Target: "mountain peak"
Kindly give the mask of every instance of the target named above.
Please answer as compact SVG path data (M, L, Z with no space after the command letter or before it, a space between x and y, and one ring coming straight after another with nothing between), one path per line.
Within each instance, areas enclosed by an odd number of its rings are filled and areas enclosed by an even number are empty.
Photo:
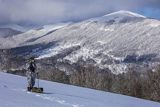
M88 21L92 21L90 22L95 21L100 23L115 24L122 23L126 23L136 21L140 21L146 18L145 16L135 13L128 11L123 10L115 12L96 18L93 18Z
M116 12L115 12L105 15L106 16L119 16L117 15L122 16L134 17L147 18L144 16L130 11L121 10Z

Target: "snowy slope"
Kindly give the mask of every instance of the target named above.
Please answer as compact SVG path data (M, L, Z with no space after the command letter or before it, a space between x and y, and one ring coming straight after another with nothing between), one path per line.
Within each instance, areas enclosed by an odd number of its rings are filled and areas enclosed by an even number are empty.
M48 25L43 26L43 28L49 31L50 29L50 31L59 29L67 26L71 24L71 22L66 22L68 23L60 23Z
M43 86L45 90L45 94L39 94L27 92L26 91L25 86L26 88L26 78L9 74L4 73L0 72L0 106L3 107L160 107L160 103L158 103L150 101L140 99L121 95L104 92L85 88L82 88L74 86L66 85L58 83L51 82L45 81L40 81L41 86Z
M56 30L50 30L50 27L46 29L36 30L31 30L23 34L18 35L11 38L8 38L4 40L0 40L1 48L9 48L25 46L33 45L38 44L43 44L54 43L54 45L42 50L36 51L36 53L32 53L39 56L38 60L48 57L54 56L62 53L67 55L62 60L67 60L71 63L76 63L80 58L84 60L91 59L95 62L95 65L104 68L108 68L114 72L119 73L127 71L127 66L131 63L147 63L150 67L154 66L158 64L160 60L160 42L159 44L160 38L160 21L158 20L150 19L138 14L127 11L121 11L113 13L100 17L91 19L77 23L72 24L68 25ZM70 48L71 52L67 52Z

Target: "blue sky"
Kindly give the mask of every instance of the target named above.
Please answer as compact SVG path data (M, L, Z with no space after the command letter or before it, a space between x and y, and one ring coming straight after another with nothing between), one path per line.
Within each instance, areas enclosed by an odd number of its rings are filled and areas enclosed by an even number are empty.
M135 12L140 13L138 14L143 14L143 15L148 17L153 18L160 20L160 8L155 8L157 7L153 8L155 7L144 7L144 8L136 10Z
M148 17L154 18L160 20L160 0L0 0L0 24L8 24L13 23L11 24L31 25L42 25L55 23L71 21L79 21L84 20L89 18L101 16L109 13L121 10L126 10L134 12L139 13Z

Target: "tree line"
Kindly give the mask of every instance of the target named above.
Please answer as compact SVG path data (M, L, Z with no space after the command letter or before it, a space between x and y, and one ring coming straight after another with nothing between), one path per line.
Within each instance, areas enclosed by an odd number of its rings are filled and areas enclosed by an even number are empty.
M156 101L160 102L160 67L155 69L154 71L150 70L147 70L143 72L130 68L126 73L117 74L117 75L112 73L109 69L100 69L92 65L78 65L76 66L76 70L69 73L69 74L57 68L54 65L46 66L39 65L38 71L41 79L69 84L84 87L111 92L132 96L145 99ZM11 73L25 76L25 69L23 69L26 62L25 63L25 58L21 56L15 56L11 55L9 50L3 50L1 51L0 52L0 69L4 69L8 71L7 72ZM52 62L50 63L54 63L56 62ZM47 62L49 62L48 59Z

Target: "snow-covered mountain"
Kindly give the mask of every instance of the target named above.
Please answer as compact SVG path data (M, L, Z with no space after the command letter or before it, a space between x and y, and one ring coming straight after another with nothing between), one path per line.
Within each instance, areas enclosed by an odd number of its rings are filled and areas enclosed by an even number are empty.
M118 23L123 23L136 20L140 19L138 20L142 19L146 18L146 17L139 14L134 13L129 11L125 11L121 10L121 11L116 12L105 15L101 17L90 19L88 20L91 21L96 21L103 24L106 23L112 24L115 23L113 24Z
M60 54L63 54L63 57L60 57L61 61L66 60L70 62L71 64L76 63L80 59L86 60L91 59L94 65L98 66L101 68L108 68L115 73L125 72L131 64L143 66L152 67L158 64L160 60L160 42L159 44L160 38L160 20L150 19L141 15L127 11L120 11L114 13L108 14L101 17L94 18L84 21L77 23L69 24L56 30L46 30L45 28L38 30L31 30L25 33L9 38L4 40L8 42L1 42L1 48L13 48L18 47L31 46L40 44L46 45L46 47L42 49L37 47L32 50L31 54L37 55L39 59L43 59L49 57L53 57ZM47 46L51 43L52 45Z
M5 38L15 35L22 33L22 32L15 30L14 30L10 28L0 28L0 38Z
M6 24L4 25L0 25L0 28L9 28L17 31L24 32L28 31L28 30L32 28L30 27L23 27L19 25L15 24Z
M62 28L71 24L70 22L68 23L61 23L50 25L45 25L39 28L35 28L27 31L23 33L13 37L3 38L0 40L0 46L1 46L0 48L3 49L1 48L6 49L11 48L18 47L22 46L23 43L23 46L28 44L29 45L34 41L40 39L38 38L44 37L56 31L57 30ZM33 45L37 43L33 43L32 45Z
M0 103L1 107L131 107L129 106L136 107L159 107L160 103L144 100L127 96L116 94L100 91L84 88L68 85L53 82L45 81L40 80L40 84L44 89L44 94L31 93L26 91L26 78L0 72L0 99Z
M27 29L21 26L14 24L8 24L4 25L0 25L0 38L3 38L1 39L9 37L14 36L16 35L27 31Z

